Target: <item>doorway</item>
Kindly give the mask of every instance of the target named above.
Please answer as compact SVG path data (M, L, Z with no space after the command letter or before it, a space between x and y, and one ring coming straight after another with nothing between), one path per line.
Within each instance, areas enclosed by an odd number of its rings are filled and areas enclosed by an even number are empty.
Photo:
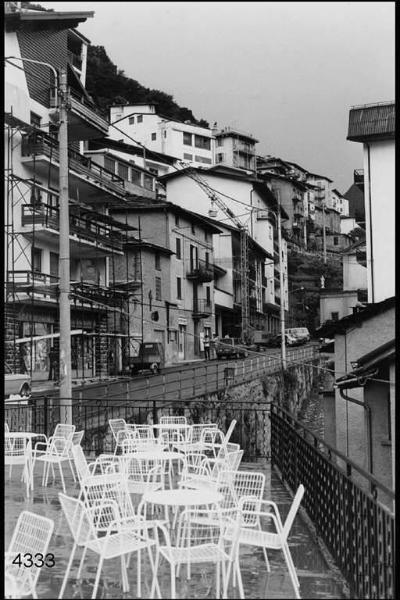
M178 360L184 360L185 358L186 335L186 325L179 324L178 337Z

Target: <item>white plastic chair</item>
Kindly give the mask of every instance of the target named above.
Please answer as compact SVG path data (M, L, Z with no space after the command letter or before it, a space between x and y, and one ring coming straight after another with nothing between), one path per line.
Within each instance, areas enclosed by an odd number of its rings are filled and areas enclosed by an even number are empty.
M72 498L60 493L59 499L74 542L72 550L59 594L60 599L63 595L76 551L79 546L83 551L76 579L80 579L87 549L98 555L99 559L92 596L95 599L103 563L107 559L120 558L121 562L122 589L124 593L129 592L129 586L127 570L127 559L132 552L138 552L137 579L137 596L140 597L141 579L141 565L140 554L141 550L147 549L153 576L153 591L157 591L158 597L161 597L156 575L156 571L151 549L157 543L149 537L147 527L135 516L122 517L114 500L104 499L101 504L88 506L79 499ZM98 537L97 528L99 510L110 515L108 524L102 537Z
M76 481L75 472L74 473L73 462L72 447L78 445L80 446L84 435L84 430L80 430L82 431L76 432L76 431L73 433L71 443L72 441L69 457L69 463L72 475L73 475L74 482Z
M125 420L121 418L122 419L110 419L109 423L113 436L115 443L114 455L117 455L119 449L120 449L123 442L126 438L131 436L134 430L135 426L134 424L127 424Z
M159 421L160 425L175 425L173 424L186 425L187 423L187 418L184 416L161 416Z
M9 582L13 584L14 589L10 591L18 594L14 597L19 598L31 595L36 598L36 585L40 572L45 570L36 565L41 561L37 561L37 556L46 556L49 544L54 528L54 522L50 519L28 511L22 511L19 516L6 556L5 573L10 576ZM20 554L21 559L20 564L16 564L16 558ZM26 557L29 555L33 558L32 564Z
M80 445L72 445L71 452L74 461L79 483L82 485L84 481L91 477L95 477L100 474L104 474L110 472L116 472L118 469L118 463L114 461L112 456L100 455L94 462L88 463L82 448Z
M259 505L248 508L249 502L243 497L239 502L239 506L242 512L244 520L252 520L256 517L258 525L260 524L258 528L245 527L241 529L239 540L239 544L261 547L265 551L269 549L274 550L282 550L293 587L295 598L300 599L299 589L300 585L287 540L296 515L298 511L305 490L303 485L299 485L284 524L282 523L278 507L275 502L263 500L257 503ZM261 528L261 524L266 522L273 522L276 532L271 532ZM270 571L269 563L266 570Z
M241 577L237 554L238 544L237 539L240 522L237 515L232 519L222 515L220 511L214 510L201 511L186 509L179 516L175 544L171 543L169 532L163 524L158 523L158 527L164 540L164 544L159 544L159 554L156 559L156 566L158 570L159 556L164 558L169 562L171 571L171 598L176 599L176 580L181 564L187 564L187 580L191 577L192 565L197 564L211 563L216 566L216 593L215 598L219 598L221 589L221 571L222 573L222 580L223 598L227 597L227 590L232 569L240 582ZM227 544L225 537L225 533L228 528L232 536ZM149 597L153 597L155 585L154 581ZM207 524L200 522L202 518L207 519Z
M66 461L69 463L72 444L73 431L66 437L51 436L47 443L38 442L35 446L33 453L33 471L37 461L43 462L44 466L43 470L42 485L47 486L50 467L52 468L53 481L55 480L54 465L58 465L64 492L65 492L65 484L62 463Z
M19 465L23 466L22 474L22 478L26 486L27 497L29 497L29 489L33 490L33 472L32 449L31 441L22 435L19 437L13 437L11 438L5 434L4 455L4 460L5 466L10 466L9 475L10 479L12 466Z
M62 438L69 439L71 435L75 433L76 427L75 425L66 424L62 423L60 423L56 425L56 426L53 433L52 438Z

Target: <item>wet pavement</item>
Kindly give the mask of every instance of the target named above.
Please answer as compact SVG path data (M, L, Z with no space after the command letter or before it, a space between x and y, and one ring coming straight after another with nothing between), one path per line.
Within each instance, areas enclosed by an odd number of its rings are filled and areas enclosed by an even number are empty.
M5 546L7 550L19 513L23 510L28 510L54 519L55 527L48 551L55 555L55 567L44 567L39 577L37 588L38 598L57 598L72 547L73 541L59 503L57 493L63 490L58 476L47 488L41 485L41 465L35 473L33 497L26 498L25 487L20 480L21 467L13 467L12 478L8 478L8 466L5 471ZM289 536L289 545L300 583L300 596L305 599L345 599L344 583L335 570L330 568L304 521L298 513ZM281 551L268 551L272 572L267 573L262 549L240 546L240 565L246 599L291 599L295 596ZM116 599L121 598L136 598L136 558L133 554L128 571L130 592L122 593L119 559L105 561L96 598ZM195 565L192 570L192 577L188 582L184 568L177 580L177 598L215 598L215 567L211 565ZM97 564L97 555L89 552L86 558L82 576L79 582L75 579L79 564L80 552L77 552L63 598L91 598ZM291 497L267 462L241 464L241 470L255 470L264 472L266 476L265 498L276 501L283 520L290 508ZM161 561L158 577L163 598L170 598L170 574L168 562ZM142 564L142 598L149 597L151 578L147 555ZM78 485L74 483L67 466L64 470L68 495L78 497ZM228 591L228 598L239 598L238 588L233 588L232 582Z

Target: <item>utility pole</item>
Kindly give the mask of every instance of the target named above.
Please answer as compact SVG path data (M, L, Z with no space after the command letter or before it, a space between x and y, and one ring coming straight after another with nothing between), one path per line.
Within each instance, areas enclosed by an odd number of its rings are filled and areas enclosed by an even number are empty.
M327 263L326 246L326 235L325 216L325 200L324 198L322 203L323 217L323 260L325 264Z
M281 217L280 191L276 190L278 205L277 223L278 229L278 239L279 261L280 283L280 313L281 335L281 355L282 369L285 370L286 368L286 351L285 328L284 300L284 274L283 270L282 247Z
M60 69L59 91L59 185L59 229L60 233L59 246L59 273L60 277L59 292L60 338L60 355L59 359L60 371L60 399L64 403L60 411L60 422L72 424L72 393L71 370L71 331L70 308L70 255L69 232L69 189L68 182L69 178L68 169L68 124L67 117L68 101L67 78L66 69Z

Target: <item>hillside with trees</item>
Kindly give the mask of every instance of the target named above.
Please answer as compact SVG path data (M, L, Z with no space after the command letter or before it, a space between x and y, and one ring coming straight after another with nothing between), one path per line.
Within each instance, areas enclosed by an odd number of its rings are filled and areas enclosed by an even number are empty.
M173 96L160 90L147 88L142 85L137 81L125 75L123 70L118 69L108 56L104 47L92 45L88 47L87 69L86 88L98 107L107 115L109 106L116 104L157 103L157 113L179 121L189 121L200 126L209 127L208 122L203 119L197 120L189 108L180 106L174 101Z

